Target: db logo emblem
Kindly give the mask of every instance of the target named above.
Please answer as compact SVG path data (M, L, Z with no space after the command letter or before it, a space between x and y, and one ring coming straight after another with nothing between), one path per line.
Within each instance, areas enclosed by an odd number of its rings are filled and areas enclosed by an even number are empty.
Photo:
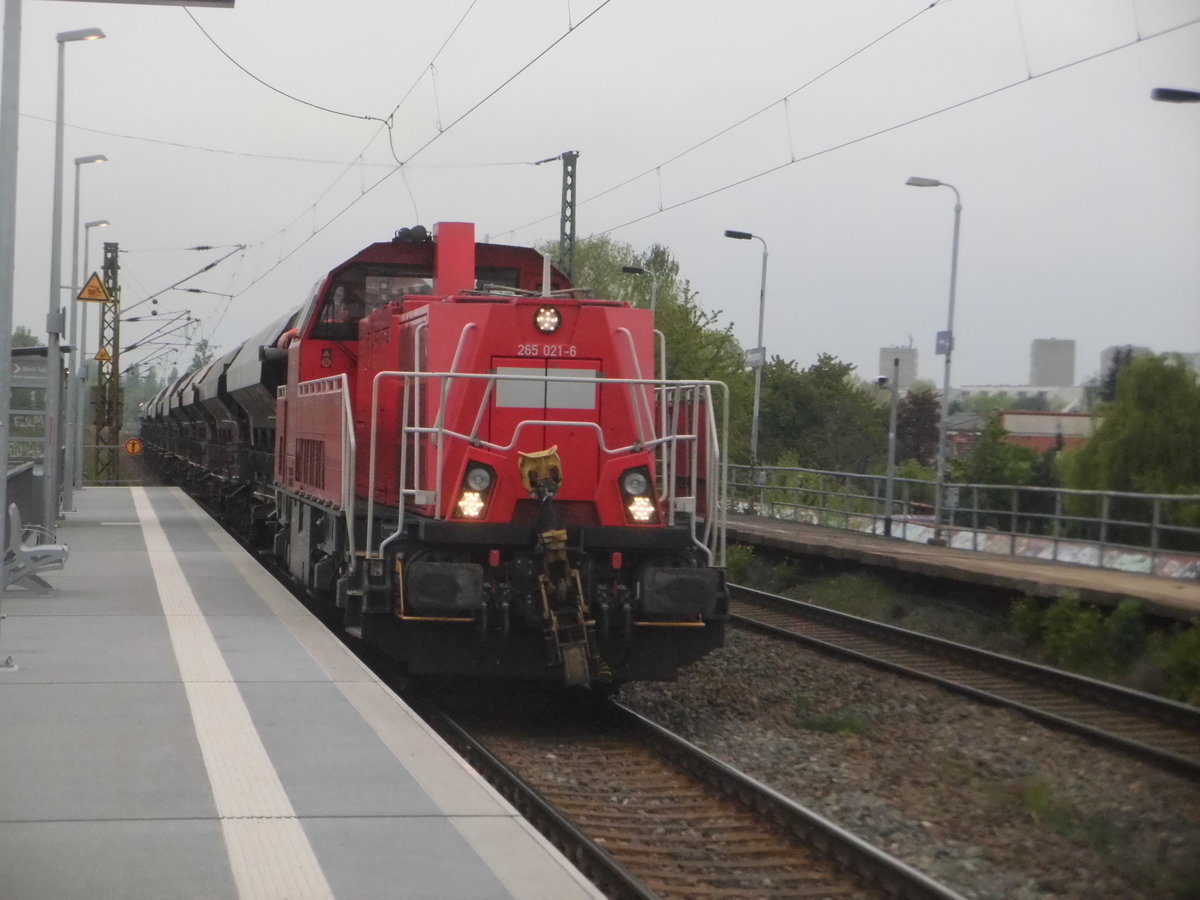
M330 368L332 365L332 350L329 348L324 348L321 353L320 365L324 368Z

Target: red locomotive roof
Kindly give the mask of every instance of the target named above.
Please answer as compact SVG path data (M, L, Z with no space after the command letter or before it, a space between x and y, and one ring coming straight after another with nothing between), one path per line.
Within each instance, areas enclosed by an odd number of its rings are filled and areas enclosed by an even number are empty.
M392 241L371 244L330 272L317 291L300 327L301 337L341 341L357 340L357 322L387 303L420 297L469 303L477 293L527 295L542 293L546 268L543 256L532 248L474 242L474 226L468 223L439 223L430 236L422 229L402 229ZM559 293L571 291L571 283L560 271L549 266L550 291Z

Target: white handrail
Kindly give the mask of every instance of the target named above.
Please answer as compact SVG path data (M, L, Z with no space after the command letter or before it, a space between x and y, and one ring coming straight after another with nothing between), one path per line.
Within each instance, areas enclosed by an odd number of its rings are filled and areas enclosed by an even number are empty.
M390 535L374 550L375 489L381 388L385 380L401 379L403 383L398 435L398 498L419 496L421 472L415 468L409 485L409 438L426 433L437 442L439 463L433 493L434 517L443 518L443 489L441 467L446 440L459 440L503 454L516 448L523 430L532 426L592 429L597 435L597 450L608 457L658 447L671 477L661 497L668 506L668 523L674 522L674 506L678 500L674 484L679 443L689 443L684 455L689 473L689 487L692 498L699 501L700 434L706 434L708 461L720 471L720 477L706 479L705 494L707 508L702 535L696 535L697 515L691 517L692 539L710 559L723 560L725 543L726 464L720 447L728 430L728 388L721 382L712 381L633 378L572 377L559 370L532 374L398 371L377 372L372 383L366 542L364 554L375 559L397 535ZM495 393L495 383L499 380L588 384L598 386L628 386L633 415L639 427L635 443L609 447L601 423L549 418L525 419L515 424L509 443L502 444L480 439L484 408ZM413 413L422 393L418 386L426 379L440 379L442 399L449 397L450 381L485 381L480 413L476 414L469 435L445 427L445 402L430 426L414 424ZM688 431L679 431L679 421L672 422L662 435L646 438L644 424L655 420L644 405L646 388L657 389L661 397L693 395ZM718 384L724 393L722 425L717 424L713 402L713 386ZM701 405L709 412L701 422ZM414 441L414 452L421 442Z

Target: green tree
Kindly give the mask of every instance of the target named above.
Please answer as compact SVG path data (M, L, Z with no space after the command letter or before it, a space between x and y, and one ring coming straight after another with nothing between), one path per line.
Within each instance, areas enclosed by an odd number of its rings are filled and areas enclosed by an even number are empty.
M939 399L932 387L914 385L898 403L896 431L896 457L898 461L914 460L923 466L931 466L936 458L940 416Z
M200 369L213 360L214 356L214 351L208 340L202 338L197 343L194 350L194 354L189 371Z
M989 417L969 456L964 462L952 461L951 472L956 480L978 485L997 485L1018 487L1031 484L1039 455L1036 450L1008 442L1009 433L1003 426L1003 418L999 413ZM971 505L980 510L995 511L990 514L983 514L977 521L985 527L993 527L1009 530L1016 525L1011 518L1013 500L1012 491L1000 488L973 490L969 497L963 497L959 505ZM1024 498L1023 492L1017 495L1018 511Z
M1011 443L1007 440L1009 433L1004 427L1002 418L999 414L989 417L968 458L959 468L962 480L974 484L1001 485L1026 485L1031 483L1034 466L1040 455L1033 449Z
M1128 363L1118 375L1114 401L1102 410L1104 420L1088 443L1076 453L1069 478L1071 488L1152 493L1200 493L1200 392L1195 374L1178 362L1145 355Z
M659 293L674 291L674 282L678 275L678 264L674 264L674 271L662 271L644 266L642 256L630 244L613 240L607 236L597 236L577 242L574 255L574 285L585 289L590 296L627 301L648 308L651 285L650 277L626 274L621 269L626 266L642 267L654 272L659 279ZM547 243L538 248L542 253L557 254L557 243Z
M1130 344L1115 350L1109 367L1100 379L1098 400L1104 403L1111 403L1116 399L1118 382L1120 374L1134 359L1134 350Z
M1114 401L1101 408L1104 420L1088 443L1074 454L1064 454L1064 480L1071 488L1138 493L1200 494L1200 386L1194 373L1179 361L1144 355L1129 362L1118 374ZM1110 519L1127 522L1150 522L1152 505L1136 498L1113 498L1108 509ZM1177 503L1164 506L1163 518L1167 524L1200 526L1200 504ZM1114 539L1133 544L1146 544L1147 528L1141 525L1121 527ZM1160 538L1165 546L1193 550L1200 541L1168 532ZM1076 499L1073 509L1095 516L1099 514L1098 503Z
M965 402L964 410L969 409L984 415L1010 410L1014 408L1014 399L1006 392L1000 392L995 394L972 397Z
M795 362L773 357L764 370L760 438L760 458L769 463L791 450L803 467L862 473L868 472L886 458L887 424L888 411L853 374L855 366L822 353L815 364L801 371Z
M586 289L590 296L626 301L640 308L649 308L653 291L656 311L655 327L664 333L666 348L666 376L670 379L716 380L726 384L730 391L730 438L733 446L726 449L732 460L748 460L751 413L752 380L745 370L742 348L732 333L732 324L720 325L721 312L704 310L688 281L682 278L678 262L668 248L656 243L643 253L626 244L601 235L578 242L575 251L575 284ZM542 252L557 253L557 244L546 244L539 248ZM639 267L649 274L624 273L623 267Z
M15 327L11 340L11 347L18 348L33 347L42 346L42 342L36 337L32 333L28 327L22 325Z

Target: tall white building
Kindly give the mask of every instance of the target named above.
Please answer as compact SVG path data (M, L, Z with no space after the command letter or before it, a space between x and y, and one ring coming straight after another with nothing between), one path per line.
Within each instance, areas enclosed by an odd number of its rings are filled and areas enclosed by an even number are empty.
M917 379L918 361L918 350L912 346L906 347L886 347L880 349L879 358L879 375L889 379L893 378L894 361L899 358L899 390L908 390Z
M1036 387L1067 387L1075 384L1075 340L1052 339L1035 339L1031 344L1030 385Z

